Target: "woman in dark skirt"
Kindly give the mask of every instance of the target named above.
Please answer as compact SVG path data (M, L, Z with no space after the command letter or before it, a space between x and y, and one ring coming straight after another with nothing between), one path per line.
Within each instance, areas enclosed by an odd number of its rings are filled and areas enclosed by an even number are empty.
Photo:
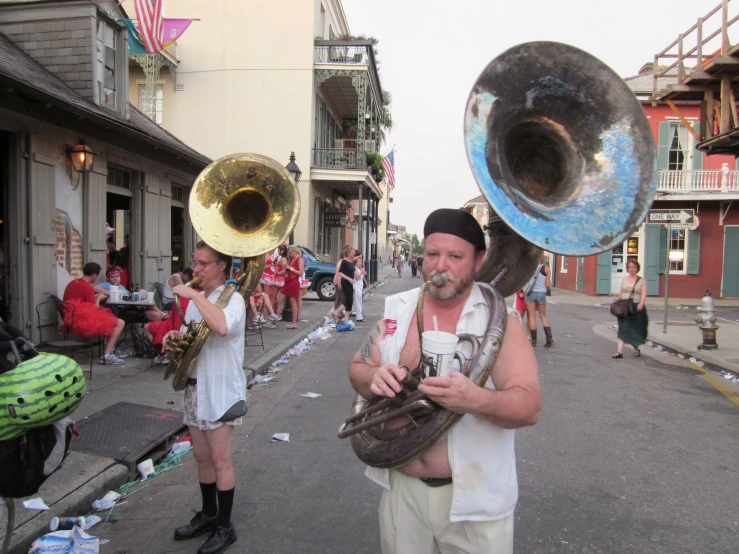
M640 356L640 346L646 342L648 333L648 317L645 302L647 295L647 281L637 275L640 269L640 264L634 258L627 261L627 276L623 278L619 299L626 299L631 297L631 307L627 316L618 320L617 353L611 357L617 359L623 358L624 343L634 346L634 356Z
M353 255L355 251L352 247L347 245L342 251L342 258L337 262L334 283L337 287L334 309L330 312L333 318L338 321L348 321L351 312L353 307L353 289L355 268L351 261Z

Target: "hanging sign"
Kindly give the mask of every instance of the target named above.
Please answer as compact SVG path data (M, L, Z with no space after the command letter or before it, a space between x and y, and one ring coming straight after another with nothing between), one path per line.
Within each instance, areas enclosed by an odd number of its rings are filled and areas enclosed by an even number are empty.
M629 239L628 238L627 247L627 254L638 254L639 252L639 238L637 237L633 237Z
M346 210L342 209L324 209L324 225L327 227L345 227L347 222L347 215Z
M649 210L648 217L648 223L661 223L692 224L695 217L695 209L656 209L654 210Z

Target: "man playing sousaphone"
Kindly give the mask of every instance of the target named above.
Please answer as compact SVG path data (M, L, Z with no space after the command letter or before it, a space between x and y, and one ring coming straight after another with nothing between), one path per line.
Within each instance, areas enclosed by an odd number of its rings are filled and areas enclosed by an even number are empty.
M183 285L173 287L174 294L189 300L184 320L199 323L203 318L212 331L195 361L195 367L187 382L183 401L184 421L191 434L194 455L198 465L198 474L202 499L202 507L189 524L177 529L174 534L175 540L186 540L210 531L209 539L198 549L198 554L213 554L222 552L237 539L230 520L233 503L235 482L231 456L231 446L235 425L239 425L246 410L245 398L246 382L242 368L244 356L243 342L246 319L245 301L240 294L232 294L227 305L222 309L214 305L223 290L231 270L232 258L215 250L201 241L196 247L194 258L195 277L200 279L201 293ZM165 343L182 335L181 331L170 331L165 338Z
M427 377L417 389L450 411L464 415L448 434L411 462L392 470L367 467L366 476L384 487L379 513L383 553L480 552L513 552L513 517L518 495L514 447L514 429L536 424L541 408L537 361L519 320L510 315L502 346L485 387L480 387L456 370L445 376ZM481 337L485 334L490 308L473 277L482 265L485 248L483 231L472 215L461 210L441 209L429 214L424 227L425 242L423 276L426 282L438 275L446 277L446 284L432 284L424 301L423 328L433 330L436 317L439 331L457 335L467 333ZM399 366L417 368L421 357L416 311L420 288L387 297L383 321L378 323L350 364L349 372L352 387L367 400L377 396L395 397L407 371Z

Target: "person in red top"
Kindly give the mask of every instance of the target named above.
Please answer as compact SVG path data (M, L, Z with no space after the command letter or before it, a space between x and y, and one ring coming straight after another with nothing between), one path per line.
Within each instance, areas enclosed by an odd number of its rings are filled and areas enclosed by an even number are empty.
M99 303L105 295L96 293L92 283L96 282L101 270L100 265L91 261L83 267L83 277L71 281L64 290L63 301L76 305L74 311L70 310L64 315L65 325L69 326L73 334L89 337L94 336L106 336L107 340L104 351L104 356L101 362L119 365L125 363L113 351L125 325L124 321L113 315L110 310L99 307Z
M293 319L291 325L286 326L286 329L297 329L297 324L299 311L298 306L298 299L300 296L300 285L299 278L304 274L304 262L302 258L302 252L296 246L292 245L287 249L288 259L284 258L280 260L281 268L278 272L278 276L284 274L285 280L285 285L280 291L277 297L277 316L281 317L284 304L284 297L288 298L292 309Z

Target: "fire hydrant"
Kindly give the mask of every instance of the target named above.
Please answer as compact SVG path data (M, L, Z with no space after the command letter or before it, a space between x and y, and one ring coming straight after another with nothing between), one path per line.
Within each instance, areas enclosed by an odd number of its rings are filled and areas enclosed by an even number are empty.
M709 291L707 290L701 302L701 307L697 310L702 313L695 317L695 320L702 334L703 343L696 348L707 350L714 350L718 348L716 340L716 332L717 330L714 300Z

